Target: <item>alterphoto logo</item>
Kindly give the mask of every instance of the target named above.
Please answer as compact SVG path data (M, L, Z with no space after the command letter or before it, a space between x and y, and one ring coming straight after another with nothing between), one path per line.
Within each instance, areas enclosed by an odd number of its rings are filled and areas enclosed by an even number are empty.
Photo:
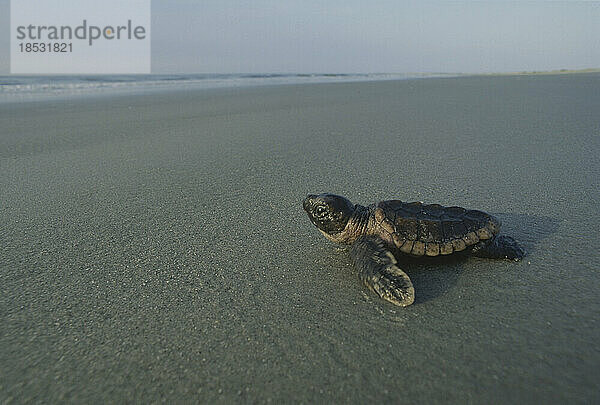
M150 43L150 0L105 0L101 1L77 0L66 1L62 0L11 0L11 73L20 74L121 74L150 73L151 48Z

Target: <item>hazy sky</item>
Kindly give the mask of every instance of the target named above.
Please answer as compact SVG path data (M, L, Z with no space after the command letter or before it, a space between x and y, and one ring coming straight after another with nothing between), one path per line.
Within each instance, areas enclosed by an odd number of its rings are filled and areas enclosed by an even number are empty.
M153 72L410 72L487 72L600 67L600 2L545 1L529 2L488 1L472 2L454 1L326 0L152 0L152 60ZM0 41L0 48L8 42L5 13L1 20L3 37ZM0 5L8 4L8 0L0 0Z
M153 0L153 68L154 72L175 71L223 72L479 72L600 67L600 2L508 2L504 1L486 2L364 0L261 0L247 1L225 0Z

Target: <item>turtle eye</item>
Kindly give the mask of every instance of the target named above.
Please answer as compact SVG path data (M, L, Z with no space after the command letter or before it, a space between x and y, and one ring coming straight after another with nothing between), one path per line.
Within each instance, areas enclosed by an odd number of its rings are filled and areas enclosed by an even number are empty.
M315 210L315 212L316 216L321 217L325 216L327 214L328 210L323 206L318 206Z

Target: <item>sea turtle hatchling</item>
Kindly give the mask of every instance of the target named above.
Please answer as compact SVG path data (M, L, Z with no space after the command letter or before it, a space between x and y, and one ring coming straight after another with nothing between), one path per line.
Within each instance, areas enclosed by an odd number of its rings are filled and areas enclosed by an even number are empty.
M436 204L424 204L420 202L405 202L398 200L383 201L369 206L355 205L342 196L330 194L308 195L302 205L311 221L325 237L333 242L352 245L351 256L362 280L368 287L384 299L402 307L414 303L415 294L411 279L397 266L397 260L403 257L440 256L460 253L489 258L519 260L525 254L514 239L508 236L499 235L501 222L491 215L477 210L469 210L459 207L446 207Z

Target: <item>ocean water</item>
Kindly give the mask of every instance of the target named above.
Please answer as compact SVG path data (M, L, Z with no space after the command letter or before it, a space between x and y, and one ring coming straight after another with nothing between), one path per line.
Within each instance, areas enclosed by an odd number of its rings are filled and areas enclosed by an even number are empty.
M316 73L308 74L292 73L252 74L160 74L138 75L80 75L20 76L14 75L0 76L0 102L25 101L107 94L139 93L166 90L222 88L283 84L371 81L376 80L396 80L416 78L449 76L448 74L378 73L355 74L349 73Z

